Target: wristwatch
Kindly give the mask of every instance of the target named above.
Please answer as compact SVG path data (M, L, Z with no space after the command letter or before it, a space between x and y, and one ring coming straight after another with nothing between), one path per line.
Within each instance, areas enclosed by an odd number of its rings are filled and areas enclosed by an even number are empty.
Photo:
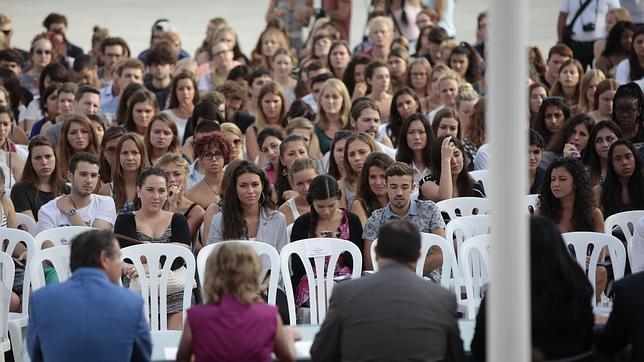
M77 210L74 208L72 208L72 210L71 208L67 214L68 217L72 217L76 215L77 214Z

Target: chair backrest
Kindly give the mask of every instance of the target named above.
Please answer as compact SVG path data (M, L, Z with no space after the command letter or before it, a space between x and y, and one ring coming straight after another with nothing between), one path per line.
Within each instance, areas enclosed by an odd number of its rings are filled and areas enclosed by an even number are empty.
M262 283L267 273L270 272L268 295L268 303L276 306L276 297L280 273L280 256L276 249L271 245L262 242L241 240L242 241L226 241L208 245L202 248L197 256L197 269L201 286L203 289L206 272L206 262L211 253L216 252L216 248L228 242L239 242L251 246L262 260L262 270L259 277L260 284ZM265 261L262 257L265 254L269 260L269 265L265 265Z
M437 205L441 212L445 212L449 215L450 221L458 217L473 215L477 215L490 214L491 210L491 199L486 198L466 197L459 197L448 199L438 202Z
M0 346L3 347L1 353L8 351L11 347L9 343L8 328L9 314L11 295L12 294L11 289L4 285L5 284L0 284ZM4 361L4 355L1 359Z
M312 238L292 242L283 247L280 254L282 274L287 298L290 324L296 325L295 300L289 270L289 260L294 253L300 258L305 269L308 280L311 324L321 324L325 317L328 301L332 291L334 280L334 270L341 253L347 252L351 254L353 261L352 280L361 277L362 267L362 255L360 249L353 243L342 239L326 238ZM328 265L329 274L326 271L325 262L326 256L331 256ZM313 267L309 258L313 258Z
M450 286L450 275L454 274L455 278L459 274L458 265L453 248L448 241L439 235L428 233L421 233L421 245L420 256L416 265L416 273L418 276L423 277L424 271L424 264L431 246L437 246L441 249L443 256L443 263L441 267L441 278L440 285L448 289ZM371 249L371 258L374 271L380 269L376 260L375 249L378 242L378 238L372 242Z
M538 207L539 199L539 194L530 194L525 196L525 200L527 207L528 213L531 215L535 214L536 211Z
M7 287L10 291L13 287L15 274L15 266L12 257L8 254L4 252L0 252L0 273L1 271L0 279L6 288Z
M48 240L52 242L54 246L68 245L74 237L82 233L88 231L95 230L97 229L92 227L86 226L61 226L63 227L58 227L41 231L34 238L35 244L37 249L42 248L43 243Z
M463 244L461 248L461 253L459 261L459 265L461 269L461 274L466 292L466 318L471 319L475 317L478 307L483 296L483 288L489 281L489 249L491 245L491 239L492 235L487 234L483 235L478 235L467 239Z
M473 170L475 171L470 171L468 172L471 177L476 181L480 181L483 185L484 190L487 197L490 197L493 191L491 190L492 186L491 179L491 174L490 170Z
M291 238L291 234L292 230L294 224L292 223L288 225L287 226L287 242L290 242Z
M12 256L16 247L21 242L25 244L27 249L27 254L26 261L30 261L36 250L35 243L33 237L27 232L22 230L10 228L5 228L0 231L0 241L2 241L2 250ZM21 299L22 301L22 314L28 314L29 298L30 272L27 264L24 271L23 288Z
M469 238L479 235L489 234L490 232L492 220L490 215L469 215L451 219L446 226L446 240L453 242L455 253L457 258L460 258L460 250L464 241Z
M18 226L23 225L24 225L25 229L23 229L35 237L37 235L38 231L37 225L34 219L31 217L27 215L22 213L16 212L15 214L15 218Z
M147 243L126 247L121 250L123 260L130 260L134 265L139 278L146 315L150 317L150 326L152 331L167 330L167 298L168 280L170 276L172 263L178 258L183 259L186 265L182 310L184 322L186 310L190 307L196 264L194 256L188 248L172 244ZM148 273L145 273L142 257L147 261ZM165 260L161 268L161 261L162 256Z
M574 256L578 263L587 274L588 278L595 291L596 285L596 272L597 264L604 248L607 247L610 255L614 277L615 281L621 279L624 275L626 260L626 251L622 242L614 236L603 233L591 232L571 232L567 233L563 233L562 236L571 253L574 252ZM589 245L593 245L588 264L586 258ZM593 292L592 305L595 306L597 301Z
M56 272L59 282L63 282L69 278L70 274L70 252L71 250L69 245L61 245L37 251L30 260L28 266L30 270L32 291L36 291L36 290L46 286L45 275L42 263L46 261L50 262L53 266Z
M629 259L631 267L634 265L631 240L632 239L635 226L640 218L644 217L644 210L635 210L633 211L627 211L611 215L612 216L607 217L604 223L604 231L606 234L613 235L613 231L621 231L625 239L627 247L627 255Z

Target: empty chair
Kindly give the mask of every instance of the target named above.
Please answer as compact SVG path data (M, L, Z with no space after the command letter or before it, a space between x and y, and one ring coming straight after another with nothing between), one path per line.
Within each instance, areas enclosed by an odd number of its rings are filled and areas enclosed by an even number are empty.
M615 280L621 279L624 275L626 260L626 251L622 242L614 236L603 233L591 232L571 232L562 234L564 241L571 252L573 252L576 259L579 264L586 272L594 291L596 287L596 273L597 265L603 249L607 246L610 256ZM593 245L589 260L587 262L587 252L589 245ZM593 294L592 305L596 306L596 299Z
M469 215L451 219L446 226L446 240L451 240L453 243L456 256L458 259L460 256L460 248L465 240L474 236L488 234L490 233L492 220L490 215Z
M84 232L88 231L95 230L95 228L87 226L64 226L41 231L34 238L36 248L38 249L42 248L43 243L48 240L52 242L54 246L66 245L76 236Z
M458 197L440 201L436 204L442 213L447 213L450 221L458 217L473 215L478 215L489 214L491 211L491 200L486 198L466 197Z
M33 256L29 262L29 265L31 278L32 292L45 286L45 275L42 263L46 261L52 264L56 272L59 282L62 282L68 279L71 273L70 270L70 245L61 245L37 251Z
M28 267L25 267L22 281L23 285L21 297L22 303L22 308L20 313L9 313L9 324L8 328L12 343L12 350L15 361L22 361L25 350L25 343L26 329L28 322L29 298L30 273ZM35 252L34 240L30 233L18 229L6 228L0 232L0 239L3 243L3 249L9 255L13 255L16 248L23 244L26 248L26 257L27 261L31 259Z
M610 235L623 235L627 248L627 255L632 269L634 263L632 249L631 251L632 246L630 242L633 237L635 226L640 218L644 217L644 210L635 210L633 211L627 211L611 215L612 216L607 217L604 223L604 232Z
M304 266L308 280L311 324L320 324L324 320L329 299L332 291L334 280L334 275L333 271L338 261L339 256L344 252L349 252L353 260L352 279L360 278L362 268L362 254L358 247L350 241L332 238L312 238L291 242L283 247L280 254L282 275L287 276L283 278L288 304L289 317L291 326L296 324L295 298L289 270L289 261L292 256L300 258ZM326 263L327 256L330 257L328 263ZM310 262L312 257L314 265Z
M525 196L525 200L527 205L528 213L531 215L535 214L536 211L538 207L539 199L539 194L530 194Z
M491 173L490 170L475 170L473 171L469 171L469 175L476 181L480 181L483 185L484 191L488 198L492 193Z
M131 261L136 269L141 292L143 298L146 315L150 317L150 327L152 331L167 331L167 325L168 303L167 305L168 287L172 264L177 259L183 259L186 270L176 275L171 276L184 284L182 306L183 319L185 322L185 313L190 306L195 275L196 264L194 256L188 248L172 244L154 243L146 244L134 245L121 249L122 259ZM146 265L142 262L142 258L147 261ZM160 264L163 257L164 265ZM147 274L145 269L147 265Z
M276 297L278 286L280 271L280 257L276 249L267 243L252 241L226 241L208 245L201 249L201 250L197 256L197 269L200 281L200 285L203 286L206 272L206 261L211 253L216 252L216 248L224 243L231 242L239 242L253 247L263 261L262 271L260 273L259 283L262 283L266 275L270 272L270 276L268 292L268 303L274 305L276 304ZM268 268L262 257L265 255L269 258L269 262Z
M474 319L480 305L483 295L483 288L489 281L489 248L491 244L491 235L487 234L485 235L480 235L469 238L464 242L461 248L461 253L459 261L459 265L461 269L461 273L466 292L465 306L466 304L465 319Z
M25 228L21 230L26 231L32 235L34 237L37 235L38 231L37 225L34 219L31 217L27 215L22 213L16 212L15 215L16 221L18 226L22 226Z

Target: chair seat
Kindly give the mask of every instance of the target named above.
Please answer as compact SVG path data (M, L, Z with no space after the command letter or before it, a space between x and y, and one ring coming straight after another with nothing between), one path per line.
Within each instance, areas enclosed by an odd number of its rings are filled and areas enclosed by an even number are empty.
M0 340L0 351L2 352L6 352L10 350L11 348L11 344L9 338L2 338L4 339Z
M18 326L23 327L27 327L28 323L28 315L22 314L23 313L10 312L9 315L9 322L12 323L16 323Z

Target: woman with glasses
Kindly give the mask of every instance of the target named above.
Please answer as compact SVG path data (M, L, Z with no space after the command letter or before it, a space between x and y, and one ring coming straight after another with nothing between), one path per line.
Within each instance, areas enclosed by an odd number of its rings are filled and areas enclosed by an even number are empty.
M30 67L21 73L19 77L21 85L24 87L35 96L39 94L39 87L38 87L40 75L43 69L54 60L54 51L52 43L46 34L38 34L32 41L29 54L30 58Z
M618 88L613 100L613 120L620 128L625 138L629 140L634 144L644 142L644 126L642 126L642 113L644 98L641 88L636 83L632 82L623 85Z
M429 61L424 58L415 58L410 61L407 76L406 85L413 89L420 101L423 115L429 113L429 100L431 96L431 83L430 79L431 67Z
M207 209L212 203L219 203L222 192L222 184L224 173L224 168L230 161L230 156L232 147L228 139L220 132L215 132L212 134L198 139L195 144L195 152L203 166L204 172L204 178L196 184L185 194L186 197L197 202L203 209Z

